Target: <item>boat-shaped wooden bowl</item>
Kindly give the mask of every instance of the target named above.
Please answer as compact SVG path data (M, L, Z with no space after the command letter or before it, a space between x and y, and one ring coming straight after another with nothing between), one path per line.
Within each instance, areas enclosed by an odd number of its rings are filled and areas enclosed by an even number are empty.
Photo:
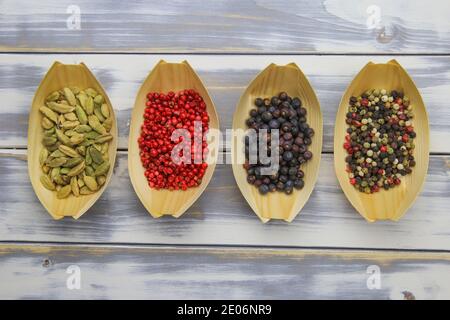
M51 67L41 82L35 94L32 104L29 116L28 139L28 169L29 175L34 191L42 204L54 219L60 219L67 215L77 219L87 211L97 200L106 188L111 178L116 157L118 134L116 119L112 105L105 91L99 82L83 62L77 65L65 64L56 61ZM111 165L107 177L105 184L95 193L88 195L83 195L78 197L70 196L64 199L57 199L55 191L50 191L43 187L40 181L42 170L39 163L39 153L43 147L42 143L43 131L41 124L42 116L39 109L44 103L47 96L54 91L62 89L64 87L77 87L81 89L92 88L102 95L109 107L112 119L112 126L110 133L114 137L109 146L109 160Z
M427 173L429 158L429 128L427 112L421 96L416 86L410 77L397 61L392 60L387 63L377 64L370 62L361 70L351 83L342 97L336 118L334 140L334 161L336 174L342 189L348 199L358 212L367 220L371 222L378 220L399 220L414 202L421 191ZM376 193L366 194L357 190L350 184L345 162L346 152L343 145L348 126L345 121L350 97L360 95L370 89L381 89L402 91L408 97L413 108L414 116L412 120L415 132L418 134L414 140L415 145L414 154L416 165L413 169L411 174L401 177L402 183L387 191L383 189Z
M289 195L278 191L264 195L260 194L257 188L247 182L247 173L238 159L243 157L244 151L242 144L238 139L242 140L244 136L236 136L232 141L232 156L233 162L232 167L234 176L238 186L244 197L257 216L264 222L274 219L280 219L291 222L304 206L313 190L318 174L321 156L322 144L322 115L319 102L313 89L304 74L294 62L283 66L271 64L259 74L249 85L241 97L235 111L232 126L235 133L247 130L246 121L251 109L255 108L254 102L257 97L271 97L283 91L287 92L290 97L300 97L303 107L307 108L307 123L315 130L315 134L312 138L312 143L308 148L313 154L313 158L307 162L301 167L305 174L304 179L305 184L303 189L299 190L294 189L293 193Z
M131 117L129 139L129 148L128 165L130 178L133 186L141 202L152 216L156 218L165 215L177 217L181 216L200 196L207 186L211 179L217 162L219 147L219 140L210 132L215 130L219 130L219 122L217 112L208 92L198 76L186 60L180 63L168 63L161 60L153 69L143 83L137 95ZM207 111L209 115L210 119L209 127L210 131L207 136L208 146L209 151L208 158L209 165L199 187L189 188L185 191L179 190L158 190L150 188L144 174L145 171L141 163L139 146L137 141L140 135L141 128L145 106L147 93L152 92L162 92L166 93L170 91L177 92L186 89L194 89L202 96L207 106Z

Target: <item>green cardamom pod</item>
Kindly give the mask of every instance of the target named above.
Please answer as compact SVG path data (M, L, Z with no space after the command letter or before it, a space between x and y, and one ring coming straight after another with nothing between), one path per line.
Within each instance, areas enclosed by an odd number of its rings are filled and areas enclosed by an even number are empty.
M99 186L103 186L105 184L106 180L106 176L102 175L101 175L96 178L96 179Z
M92 130L92 128L88 125L80 125L78 126L74 129L74 130L79 133L84 133L91 132Z
M67 130L68 129L73 129L79 125L80 125L80 122L78 121L65 121L61 126L62 128Z
M77 151L72 148L65 145L60 145L59 148L59 150L70 157L74 158L76 157L80 157L80 156Z
M103 115L100 109L101 108L97 108L97 106L94 110L94 113L97 117L102 124L105 120L106 120Z
M47 149L46 148L42 148L44 149L41 149L39 156L39 162L41 166L43 166L49 155L49 153Z
M86 103L86 107L85 107L87 115L92 115L94 111L94 105L93 98L89 96L90 97L87 97Z
M74 107L62 103L58 103L50 101L50 102L47 103L47 106L52 110L59 113L68 113L74 111Z
M102 153L94 147L91 147L89 150L90 155L92 159L95 163L100 164L104 161L102 155Z
M57 150L60 144L60 143L58 140L56 143L49 146L46 146L49 151L49 152L53 152L53 151Z
M46 164L50 167L54 168L55 167L59 167L66 163L67 162L67 158L63 157L58 157L60 158L56 158L49 160L47 160Z
M101 108L101 112L105 118L109 118L110 114L108 105L106 104L102 104L100 110Z
M49 119L55 123L59 122L57 121L58 117L56 113L49 108L45 106L43 106L39 109L41 113L42 113Z
M59 91L55 91L53 92L49 95L47 96L46 101L54 101L58 100L60 96L58 92Z
M91 88L89 88L85 90L86 94L87 94L93 98L97 96L97 92L93 89Z
M81 163L71 169L67 175L70 177L75 176L81 173L85 168L85 163L83 160Z
M48 174L49 173L51 168L46 165L44 165L43 164L42 169L45 174Z
M58 184L56 185L60 185L62 186L67 185L67 183L65 179L62 178L65 177L61 175L57 175L56 177L55 175L54 181Z
M57 140L57 138L53 137L48 137L44 136L42 140L42 141L45 147L46 146L50 146L55 144Z
M97 144L94 144L93 146L96 150L101 151L101 145Z
M58 121L57 123L60 127L66 120L63 114L61 114L58 116Z
M44 135L50 137L50 136L54 136L54 135L56 131L55 132L55 127L50 128L52 129L44 130Z
M80 144L80 143L84 141L84 135L80 134L75 134L77 135L73 135L70 139L71 143L74 145Z
M47 189L51 191L54 191L56 188L54 184L47 175L41 175L40 180L42 185Z
M86 175L90 176L94 176L95 174L95 173L94 169L90 166L86 166L85 173Z
M110 165L109 161L106 160L101 164L98 166L94 173L96 175L94 176L104 175L108 172Z
M79 135L78 134L75 130L71 129L69 130L67 130L63 133L70 138L71 137L75 135Z
M114 137L110 134L102 134L102 135L97 137L95 140L96 143L101 144L112 140L113 138Z
M66 120L73 121L77 121L78 119L77 115L73 112L69 112L71 113L65 113L64 116Z
M60 169L60 174L63 175L67 175L70 170L70 168L64 167Z
M97 95L96 97L95 95L94 102L98 105L99 105L103 104L104 100L103 96L101 95Z
M84 92L82 93L80 93L77 97L80 103L81 107L85 110L86 110L86 102L88 97L87 96Z
M59 199L63 199L68 197L71 193L71 186L69 185L67 185L63 187L57 192L57 198Z
M89 147L87 150L85 158L86 165L89 166L92 164L92 159L90 149L93 147Z
M57 176L61 175L60 174L60 167L54 167L56 168L52 168L50 172L50 177L52 181L55 181Z
M103 155L106 155L108 153L109 147L109 143L107 142L103 143L101 146L101 150L100 150Z
M92 131L87 133L86 132L85 137L86 139L90 139L94 140L100 136L100 134L95 131Z
M86 114L84 110L79 106L77 105L75 108L76 115L79 121L82 125L86 125L88 123L88 119Z
M76 150L80 155L85 156L86 152L86 147L84 146L78 146L76 149Z
M43 128L48 130L49 129L53 128L54 124L50 119L44 116L41 121L41 125Z
M93 126L92 127L95 131L103 135L108 133L107 132L106 130L100 123L98 124L97 124Z
M50 154L50 157L55 158L61 157L65 157L67 155L65 154L58 149L54 151Z
M86 139L79 145L87 147L92 145L96 142L93 140L87 139L86 141Z
M93 193L94 192L90 190L87 186L84 186L80 188L80 195L89 195Z
M69 158L65 164L64 163L63 167L72 168L81 163L82 161L83 163L83 158L79 157L75 158Z
M95 131L94 126L99 125L100 125L100 122L98 118L96 118L98 117L94 115L90 115L89 114L88 119L89 124Z
M83 176L79 175L78 178L78 184L79 188L82 188L85 184L83 178Z
M70 90L74 93L72 94L77 95L80 91L80 89L78 87L74 86L72 87L70 87Z
M76 104L76 99L74 93L68 88L63 88L64 94L67 100L71 106L75 106Z
M112 118L110 117L106 119L102 124L103 126L106 130L108 133L111 130L112 126Z
M70 184L72 193L77 197L80 195L80 191L78 183L77 176L76 178L75 176L71 178L71 180Z
M56 135L58 139L61 143L65 145L69 145L70 147L71 143L69 137L66 136L61 130L57 129L56 130Z
M84 176L84 180L85 184L90 190L95 191L98 189L98 185L96 179L94 177L88 176Z

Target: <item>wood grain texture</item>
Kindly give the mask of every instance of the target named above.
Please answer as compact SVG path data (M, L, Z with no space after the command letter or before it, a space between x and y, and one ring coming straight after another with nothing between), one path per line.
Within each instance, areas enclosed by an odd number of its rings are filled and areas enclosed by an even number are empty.
M177 55L171 56L149 55L76 55L2 54L0 58L0 147L26 147L28 113L34 93L40 81L52 63L56 60L66 63L74 63L85 62L105 89L115 109L119 131L119 148L126 148L127 144L131 111L138 90L151 68L161 59L165 59L171 63L187 59L199 75L210 93L217 110L222 130L231 128L232 115L240 97L251 80L271 62L283 65L294 61L307 76L317 95L322 108L324 129L323 151L333 151L333 134L335 117L339 102L347 86L363 66L370 60L376 62L385 62L393 58L384 56L267 56ZM450 74L447 69L450 64L450 57L442 56L425 57L419 56L395 57L405 68L414 80L423 98L428 110L430 119L430 152L450 153L450 113L445 103L450 91Z
M0 5L0 51L98 51L183 52L229 52L354 53L383 53L390 52L417 53L450 53L450 25L447 18L450 11L449 1L443 0L434 1L432 6L424 0L413 1L401 0L393 2L386 0L340 1L336 0L308 1L234 0L206 1L196 0L187 2L157 0L150 4L141 0L133 0L121 3L106 0L96 1L80 0L74 3L69 0L48 0L37 2L22 0L3 0ZM81 30L71 30L67 28L67 21L73 13L67 12L69 6L75 4L80 8ZM374 5L379 9L380 23L374 23L377 11L370 11Z
M172 217L150 218L133 191L127 172L127 158L124 152L119 153L111 182L101 197L85 216L76 221L66 219L54 222L36 198L27 177L24 151L2 150L0 161L0 175L2 179L0 186L0 241L42 241L100 243L197 244L325 247L415 249L450 250L450 217L448 210L450 203L450 156L431 156L429 171L423 191L406 216L398 223L383 221L369 224L354 210L341 191L334 173L332 155L323 155L315 189L300 215L290 224L283 221L271 221L264 224L254 215L237 188L230 165L218 165L211 181L203 194L179 220Z
M0 282L9 284L0 287L0 298L5 299L403 299L407 293L418 299L448 299L450 295L450 253L380 252L333 250L223 248L186 247L182 248L169 247L81 246L20 245L1 244L0 249ZM67 290L66 281L70 275L66 273L67 267L77 265L80 269L81 288L77 290ZM380 272L380 289L369 289L374 277L372 273L377 267Z

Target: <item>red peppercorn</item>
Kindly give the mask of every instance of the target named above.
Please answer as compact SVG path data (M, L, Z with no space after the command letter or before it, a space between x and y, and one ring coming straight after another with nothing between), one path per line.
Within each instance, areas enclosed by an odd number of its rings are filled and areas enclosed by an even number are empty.
M404 142L408 142L409 138L408 134L404 134L402 137L402 141Z
M368 106L368 100L366 99L362 99L360 103L362 106Z
M175 93L171 91L167 93L148 93L145 110L143 116L144 120L141 129L141 134L138 140L141 162L145 169L145 175L151 188L159 189L180 190L198 186L208 166L203 160L208 152L206 138L209 122L209 116L206 110L206 104L201 96L195 91L191 89ZM182 135L176 142L171 140L172 133L177 129L188 129L192 141L190 158L183 154L172 157L172 150L176 145L184 140ZM194 121L201 121L202 128L201 132L194 128ZM194 143L197 138L204 142L196 146ZM185 160L194 160L189 163Z

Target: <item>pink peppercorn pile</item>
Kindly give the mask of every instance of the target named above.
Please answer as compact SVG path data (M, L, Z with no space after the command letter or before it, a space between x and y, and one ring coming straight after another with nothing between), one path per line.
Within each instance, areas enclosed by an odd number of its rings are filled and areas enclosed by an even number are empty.
M141 161L145 169L145 173L149 186L156 189L183 190L200 185L208 165L204 160L208 151L206 139L206 135L209 128L209 116L206 109L206 104L200 94L193 89L182 90L177 93L172 92L164 93L151 92L147 94L146 108L143 116L144 120L141 129L141 134L138 140ZM174 162L171 156L172 150L183 138L178 141L171 141L172 133L177 129L186 129L191 139L191 155L190 164L188 158L181 152L178 159ZM194 148L194 140L201 141L201 148ZM202 131L195 130L195 123L202 125ZM183 163L177 163L181 159Z

